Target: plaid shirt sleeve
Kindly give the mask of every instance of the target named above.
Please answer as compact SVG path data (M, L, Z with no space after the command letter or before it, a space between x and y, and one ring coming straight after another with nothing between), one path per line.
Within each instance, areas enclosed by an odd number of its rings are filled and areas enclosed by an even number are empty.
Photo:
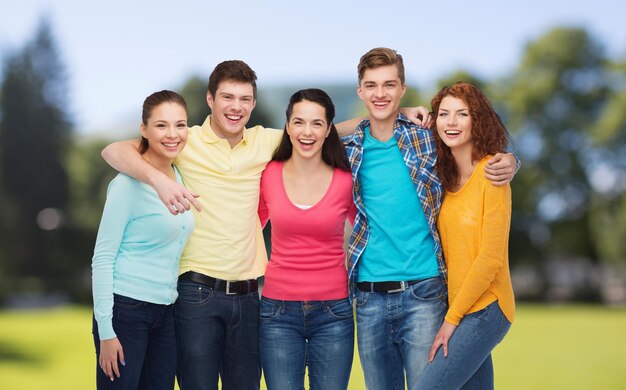
M363 129L370 123L364 120L357 128L354 134L342 139L345 147L349 162L351 166L353 182L353 200L356 206L356 214L352 233L350 237L347 252L348 281L351 301L354 296L358 271L357 262L365 247L369 234L366 215L361 193L361 185L358 174L362 159L362 151Z

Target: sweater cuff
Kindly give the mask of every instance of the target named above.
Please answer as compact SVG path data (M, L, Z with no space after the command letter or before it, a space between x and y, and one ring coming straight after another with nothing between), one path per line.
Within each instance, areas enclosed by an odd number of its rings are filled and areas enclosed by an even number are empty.
M111 322L107 320L107 322L102 324L98 322L98 331L99 337L101 341L112 339L116 337L116 333L115 333Z
M458 326L460 322L463 317L462 315L458 315L450 310L449 310L445 317L445 321Z

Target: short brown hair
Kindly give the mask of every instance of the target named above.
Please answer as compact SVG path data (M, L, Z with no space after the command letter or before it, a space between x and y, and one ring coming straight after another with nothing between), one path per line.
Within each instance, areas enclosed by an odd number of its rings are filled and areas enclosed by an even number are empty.
M360 84L364 76L365 71L368 69L372 69L384 66L392 65L396 65L398 71L398 75L403 85L405 84L405 71L402 56L392 49L379 47L372 49L363 55L360 59L357 70L358 70L358 82Z
M233 81L252 84L253 89L253 96L256 100L257 92L257 88L256 83L257 77L254 71L244 62L240 60L227 60L229 61L224 61L217 65L209 77L208 91L214 98L219 85L223 81Z

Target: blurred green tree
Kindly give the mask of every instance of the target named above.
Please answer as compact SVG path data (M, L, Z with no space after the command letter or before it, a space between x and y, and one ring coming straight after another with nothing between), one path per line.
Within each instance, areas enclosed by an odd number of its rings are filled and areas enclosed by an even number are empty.
M405 95L403 97L400 104L401 107L427 106L429 102L425 100L419 90L415 87L407 86ZM362 106L362 102L361 103Z
M608 62L606 66L607 83L609 87L609 95L606 103L601 110L599 119L591 129L591 136L594 147L594 153L590 162L590 177L594 191L592 199L591 220L591 232L594 240L597 244L597 250L602 260L613 263L622 263L626 262L626 199L626 140L626 56L619 61Z
M188 106L188 124L190 127L196 125L202 125L206 118L210 114L210 110L206 101L207 88L208 84L208 77L201 77L197 75L193 75L185 82L180 90L180 94L185 98Z
M65 69L60 57L50 23L43 18L32 40L26 43L22 49L8 55L4 60L3 73L0 134L1 182L4 194L3 205L3 237L2 250L7 274L19 277L12 280L11 290L19 293L19 287L44 290L54 283L59 274L56 267L65 252L58 236L63 234L62 228L68 193L68 178L62 161L70 140L72 126L67 110L67 94Z
M66 161L70 187L69 196L69 207L66 213L65 234L63 238L71 249L70 260L66 262L66 273L71 276L65 285L64 290L70 294L74 300L84 303L91 301L91 260L93 254L94 246L109 183L117 174L100 156L101 151L110 141L99 139L78 139L71 146L68 152Z
M437 83L437 90L435 93L439 90L445 86L449 86L457 82L466 82L471 84L484 91L487 89L487 85L484 80L473 74L467 71L463 70L457 70L448 76L443 78L439 79Z
M598 259L598 244L593 237L593 228L590 218L592 188L589 177L589 170L594 151L591 133L601 111L606 104L609 90L605 76L605 56L601 45L582 28L555 28L527 45L521 64L504 84L506 88L501 103L506 107L508 127L515 132L517 145L516 152L523 160L523 167L512 184L513 188L514 213L510 249L513 262L530 262L541 268L552 255L585 257L593 261Z

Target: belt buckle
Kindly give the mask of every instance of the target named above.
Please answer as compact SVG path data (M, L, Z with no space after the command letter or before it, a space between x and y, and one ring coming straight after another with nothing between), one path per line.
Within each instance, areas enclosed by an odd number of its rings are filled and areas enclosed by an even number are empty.
M236 292L231 292L230 289L231 283L230 281L226 281L226 285L225 292L226 295L235 295L238 293Z
M388 292L386 293L391 293L402 292L406 290L407 288L407 283L404 281L400 281L400 287L396 289L386 291Z

